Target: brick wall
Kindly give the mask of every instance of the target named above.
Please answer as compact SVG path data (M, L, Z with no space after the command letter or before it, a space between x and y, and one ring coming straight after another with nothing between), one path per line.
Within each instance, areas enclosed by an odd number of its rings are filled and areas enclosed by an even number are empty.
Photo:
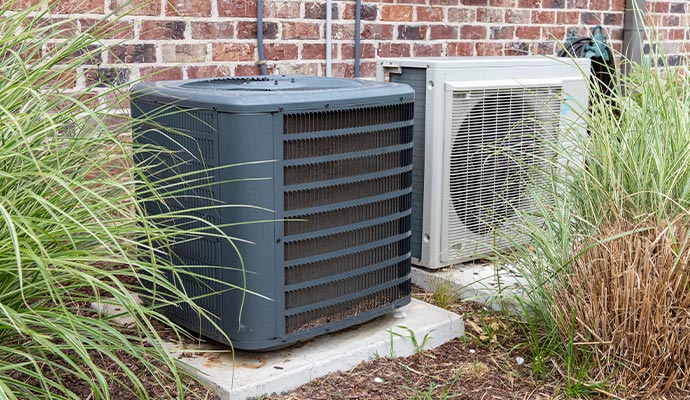
M584 36L595 25L602 24L614 48L620 51L622 36L624 0L363 0L361 36L362 77L374 76L375 57L554 54L557 41L564 39L569 28L574 27ZM88 68L92 70L75 85L82 86L93 80L127 81L157 73L153 79L177 79L213 76L257 74L256 57L256 0L133 0L135 8L120 22L109 29L110 42L119 44ZM325 75L325 1L303 0L264 0L264 19L265 53L269 73ZM681 55L690 52L690 3L686 0L648 0L649 19L657 28L665 49L676 64L682 61ZM354 0L334 1L332 9L333 76L352 76L354 52ZM77 30L92 26L99 16L112 12L121 13L131 8L126 0L61 0L53 11L54 17L77 17ZM39 0L22 0L14 6L21 7Z

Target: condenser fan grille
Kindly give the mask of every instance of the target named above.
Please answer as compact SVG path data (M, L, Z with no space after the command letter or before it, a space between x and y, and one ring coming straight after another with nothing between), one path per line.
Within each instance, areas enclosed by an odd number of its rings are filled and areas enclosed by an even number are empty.
M463 91L453 93L452 105L449 201L448 241L452 251L453 243L468 242L468 232L473 235L480 245L491 245L497 229L504 229L506 222L512 218L517 210L529 211L533 204L526 191L527 180L531 177L530 171L551 156L544 141L554 141L558 133L559 119L562 101L560 87L515 87L507 88Z
M283 250L285 283L286 333L293 333L336 322L387 306L409 295L410 256L409 251L412 145L412 103L284 115L283 160L284 209L285 213Z

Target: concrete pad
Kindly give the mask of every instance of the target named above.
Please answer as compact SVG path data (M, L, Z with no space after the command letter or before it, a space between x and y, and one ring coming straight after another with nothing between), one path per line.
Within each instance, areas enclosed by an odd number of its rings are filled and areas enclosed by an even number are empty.
M406 356L414 354L418 351L412 339L413 335L419 347L424 342L423 349L431 349L465 334L462 316L414 299L410 304L394 312L357 327L319 337L304 343L281 350L265 353L235 352L234 356L226 349L219 348L173 349L173 354L188 366L191 372L216 391L221 399L241 400L265 394L278 393L293 389L314 379L332 372L349 370L361 362L379 357Z
M441 285L450 284L460 298L484 303L498 310L507 308L513 310L518 306L515 300L516 296L522 296L526 282L510 266L487 263L469 263L454 265L443 269L433 270L413 266L411 275L413 284L433 293Z

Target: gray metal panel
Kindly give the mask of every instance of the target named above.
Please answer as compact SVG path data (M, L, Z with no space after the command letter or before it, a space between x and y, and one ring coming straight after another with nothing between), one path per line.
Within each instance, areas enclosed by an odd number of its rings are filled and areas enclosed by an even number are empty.
M424 168L425 134L426 94L426 68L419 68L403 67L400 74L391 73L390 78L391 82L408 84L415 91L413 141L414 145L412 183L411 250L412 257L420 260L422 251L422 243L424 200Z
M182 107L203 108L213 105L214 110L226 112L283 112L332 108L337 105L357 107L369 104L387 103L394 99L411 99L411 92L408 86L353 79L279 75L262 77L235 77L138 83L131 90L131 98L145 100L153 99L164 104L175 104Z
M267 210L275 210L274 192L276 184L273 178L275 158L273 144L275 129L271 114L233 114L219 113L219 145L220 163L225 166L234 165L219 171L220 180L236 180L221 185L219 194L222 204L247 206L223 208L221 220L225 223L235 223L261 221L271 221L276 218L275 213ZM234 342L241 343L263 342L274 339L277 335L276 311L275 230L273 222L259 222L239 225L223 229L230 236L243 240L234 242L244 261L244 271L234 247L228 244L223 246L223 263L226 282L243 288L246 277L246 287L268 299L234 290L224 293L223 319L225 330Z

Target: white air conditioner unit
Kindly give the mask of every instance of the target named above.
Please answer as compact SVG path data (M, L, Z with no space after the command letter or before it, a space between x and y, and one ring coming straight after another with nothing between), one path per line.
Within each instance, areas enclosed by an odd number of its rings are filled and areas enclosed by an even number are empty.
M415 103L412 214L412 257L414 263L432 269L483 258L497 250L506 250L521 241L520 233L512 230L517 210L529 212L535 205L526 188L527 168L551 156L544 140L562 140L561 133L574 128L580 134L586 134L584 124L579 120L587 106L589 59L554 59L543 57L450 57L445 58L410 58L378 59L377 64L377 80L409 84L415 91ZM507 233L513 240L505 240Z

